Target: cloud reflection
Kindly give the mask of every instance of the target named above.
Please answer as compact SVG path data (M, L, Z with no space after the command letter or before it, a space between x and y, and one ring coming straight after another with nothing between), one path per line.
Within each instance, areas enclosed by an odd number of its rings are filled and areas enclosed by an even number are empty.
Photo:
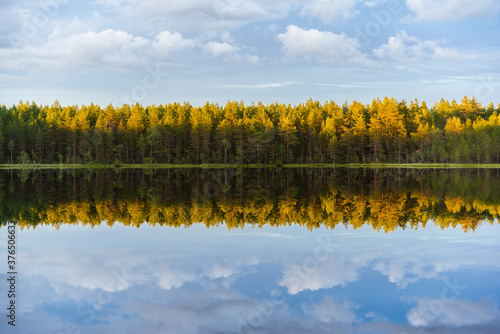
M23 274L25 278L24 323L20 333L63 333L65 326L76 324L81 333L239 333L389 333L399 334L403 332L425 334L450 326L458 333L488 333L499 324L500 312L495 300L498 296L498 286L479 275L473 277L479 285L468 285L465 294L439 307L440 290L426 289L425 282L433 280L434 284L443 273L452 278L473 273L498 272L499 254L497 245L488 241L499 237L500 228L486 225L472 235L457 234L456 238L447 242L432 235L440 231L427 230L425 242L420 231L411 231L411 236L395 233L390 237L372 232L366 234L364 229L333 234L332 239L340 245L322 258L313 258L318 239L325 231L310 232L302 238L270 238L252 234L236 237L233 232L214 233L203 229L198 236L195 226L188 230L154 229L141 229L152 242L144 245L130 244L122 234L116 241L99 243L99 238L108 239L101 230L93 230L97 244L89 246L80 234L66 235L53 231L44 236L65 236L59 242L46 249L42 247L40 231L22 234L20 239L31 246L23 248ZM370 295L356 291L355 283L370 288ZM273 300L271 293L274 289L281 292L280 298ZM485 243L455 242L472 238ZM125 235L136 235L137 231L124 229ZM293 228L282 231L293 235ZM376 274L379 281L371 281ZM406 300L415 301L408 306Z
M338 322L351 324L360 321L356 314L356 310L359 309L359 306L347 300L337 301L330 297L326 297L321 303L310 305L306 304L302 306L304 313L312 318L316 319L322 322L329 323Z
M315 291L321 289L331 288L335 286L345 286L349 283L357 280L359 273L363 267L366 267L369 262L374 259L374 254L363 253L361 254L355 254L348 257L343 255L332 255L324 261L319 261L313 262L313 266L306 266L304 263L287 266L283 273L283 278L277 283L281 286L286 287L289 294L294 295L305 290Z
M407 318L410 324L414 326L435 326L439 325L456 326L465 326L488 323L494 320L500 320L500 311L497 304L490 300L473 301L469 300L458 299L447 303L441 299L422 298L417 301L417 306L408 311Z

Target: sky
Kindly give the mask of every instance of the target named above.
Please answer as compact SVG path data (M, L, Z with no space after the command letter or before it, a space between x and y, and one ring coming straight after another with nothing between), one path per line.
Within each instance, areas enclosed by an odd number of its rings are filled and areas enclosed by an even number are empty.
M459 101L465 96L475 96L482 104L500 104L500 0L294 0L290 1L276 0L102 0L86 1L64 0L2 0L0 6L0 103L9 106L22 100L50 106L56 99L63 105L96 103L102 106L137 102L146 105L188 101L194 105L203 105L208 101L224 105L229 100L242 101L246 104L280 102L295 105L310 98L323 102L333 100L339 104L356 100L367 104L374 98L387 96L406 101L417 99L431 104L442 99Z

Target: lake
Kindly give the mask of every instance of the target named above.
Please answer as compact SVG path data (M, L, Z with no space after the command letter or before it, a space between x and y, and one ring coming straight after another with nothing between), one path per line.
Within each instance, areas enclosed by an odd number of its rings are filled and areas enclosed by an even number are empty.
M500 326L500 223L500 169L343 169L309 168L247 169L0 170L0 242L2 251L0 269L1 333L312 333L497 333ZM7 253L9 221L15 221L16 253L16 328L8 324L9 290Z

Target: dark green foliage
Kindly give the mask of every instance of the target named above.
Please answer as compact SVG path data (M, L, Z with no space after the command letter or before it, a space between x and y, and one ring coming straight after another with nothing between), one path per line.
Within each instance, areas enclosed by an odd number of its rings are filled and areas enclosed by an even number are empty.
M143 107L139 104L116 107L109 105L103 109L97 105L61 107L57 101L52 106L39 106L34 103L22 102L9 108L0 105L0 164L17 163L131 164L152 163L193 164L222 163L226 164L357 163L500 163L500 105L496 110L491 102L486 109L474 99L465 98L459 103L442 100L429 109L425 103L400 101L387 97L382 100L378 99L367 105L355 101L351 104L345 103L341 106L332 101L323 104L311 100L296 106L274 103L266 106L261 103L246 106L241 102L229 102L224 106L208 103L201 107L194 107L187 103Z
M461 169L337 168L176 168L166 169L144 168L104 168L100 165L90 164L85 169L36 169L0 170L0 220L0 231L8 220L15 220L21 228L31 228L43 224L50 224L57 228L62 224L107 225L120 224L139 227L144 224L175 226L188 226L198 223L209 227L224 224L229 228L240 228L248 224L255 226L287 226L297 224L312 229L320 227L339 228L350 225L354 228L370 225L377 230L387 232L402 228L421 228L431 223L442 228L458 226L465 231L473 231L480 225L488 222L497 224L500 217L500 169L465 168Z

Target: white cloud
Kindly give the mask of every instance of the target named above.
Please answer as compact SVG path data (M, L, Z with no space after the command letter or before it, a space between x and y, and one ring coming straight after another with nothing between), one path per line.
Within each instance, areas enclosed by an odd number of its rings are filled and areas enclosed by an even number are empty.
M360 307L352 302L346 300L340 301L335 301L330 297L326 297L322 302L318 304L308 305L303 305L302 308L305 314L322 322L329 323L334 323L338 322L351 324L359 321L355 311Z
M227 61L242 62L250 65L254 65L258 63L260 59L257 55L241 55L238 48L226 42L218 42L212 41L205 44L203 48L203 52L209 55L214 58L222 58Z
M27 45L19 48L5 50L2 56L6 61L3 65L4 69L12 71L35 70L58 72L59 71L84 70L127 70L146 66L149 62L160 59L164 61L173 54L197 47L197 41L183 38L179 33L174 32L162 31L153 40L138 36L134 36L124 31L109 29L99 32L88 32L74 34L62 37L60 33L55 34L44 44L36 46Z
M288 12L290 5L281 1L275 2L271 2L263 0L218 0L214 1L208 0L170 0L167 5L161 0L126 0L122 1L108 0L99 0L97 3L101 4L110 10L124 17L147 18L163 26L178 27L182 27L190 30L194 29L203 30L221 30L234 29L242 25L252 22L269 20L284 17Z
M497 14L500 10L500 2L497 0L476 0L472 4L470 0L443 0L439 1L431 0L406 0L407 7L412 11L416 13L416 19L419 21L432 21L457 20L476 17L483 18L488 18Z
M307 2L302 8L301 14L319 18L328 23L333 21L338 18L346 19L356 15L360 12L354 9L358 1L359 0L315 0Z
M225 1L212 1L208 2L214 4L215 11L218 17L222 19L226 19L246 21L251 21L256 19L267 18L273 16L266 7L265 2L258 1L236 0L227 0Z
M218 42L212 42L214 41L207 43L204 47L204 51L212 55L212 57L216 58L223 57L233 57L236 53L236 48L233 46L225 42L220 43Z
M131 70L144 69L148 64L157 63L181 64L199 56L189 51L198 50L213 57L240 63L255 65L260 61L259 56L252 54L246 54L239 48L229 43L231 36L226 31L219 36L215 34L212 38L223 38L224 42L209 41L205 43L201 42L199 38L186 38L178 32L166 31L161 31L152 38L137 36L122 30L109 29L98 32L89 31L85 32L77 32L84 28L79 20L73 20L67 30L62 29L60 25L55 28L46 40L37 41L38 45L19 45L14 48L5 49L1 56L0 70L4 70L8 72L31 71L63 72L74 71L84 72L93 71L102 71L127 72Z
M365 6L370 7L375 7L383 5L388 0L373 0L369 1L365 1L364 4Z
M155 49L156 49L166 55L167 55L173 52L178 52L187 50L195 48L198 44L196 40L190 39L185 39L180 33L176 32L173 33L169 31L162 31L156 36L154 44Z
M407 315L408 322L414 326L434 326L438 325L457 326L466 326L478 324L485 324L494 320L498 320L500 316L500 311L497 305L491 301L487 300L475 301L459 299L453 300L432 299L427 298L423 299L419 299L416 307L410 310Z
M373 53L377 58L385 60L389 59L408 63L415 62L426 59L438 59L442 60L465 59L472 59L475 57L470 54L462 54L458 51L454 49L441 46L445 42L441 40L427 40L423 41L413 36L409 36L404 30L398 32L395 36L389 38L387 43L382 45L378 48L373 50Z
M354 38L350 38L343 34L337 34L327 31L321 31L314 29L304 30L294 25L288 25L286 33L278 34L278 39L283 43L282 49L288 57L309 60L313 60L331 66L352 66L369 67L374 65L374 62L364 53L360 50L358 40Z
M135 37L123 31L118 31L109 29L98 33L91 32L74 35L65 38L48 41L45 45L39 46L30 46L20 49L9 50L6 54L11 56L12 60L10 66L15 68L22 69L26 68L35 69L40 69L50 71L57 71L73 69L82 69L94 66L126 67L137 66L143 62L139 55L148 45L148 41L140 37Z
M260 61L260 57L256 55L245 55L244 57L244 61L250 65L257 65Z
M76 17L71 20L62 21L64 20L51 22L51 30L48 36L47 40L56 40L61 39L75 35L81 34L88 33L88 22L82 21ZM47 39L43 38L38 42L43 42Z

